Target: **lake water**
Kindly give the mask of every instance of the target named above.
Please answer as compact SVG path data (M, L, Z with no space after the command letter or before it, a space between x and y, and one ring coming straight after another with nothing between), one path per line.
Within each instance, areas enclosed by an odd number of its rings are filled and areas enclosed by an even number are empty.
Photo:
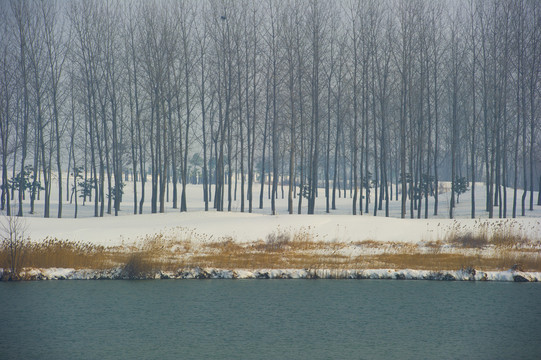
M147 281L57 281L0 283L0 329L0 359L513 359L541 359L541 284L371 280L153 280Z

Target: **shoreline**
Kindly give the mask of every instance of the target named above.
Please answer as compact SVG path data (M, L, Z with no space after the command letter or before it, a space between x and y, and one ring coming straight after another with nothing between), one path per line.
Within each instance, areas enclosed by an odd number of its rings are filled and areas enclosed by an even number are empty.
M25 269L19 273L19 280L24 281L59 280L137 280L170 279L184 280L193 279L348 279L367 280L371 279L400 280L466 281L530 282L541 282L541 272L528 272L510 269L506 271L484 271L473 269L449 270L439 271L435 270L389 269L360 269L356 270L336 269L259 269L253 270L237 269L202 268L198 267L178 269L177 271L154 271L142 274L127 273L122 267L103 270L63 268L35 268ZM0 268L0 281L10 281L6 272Z

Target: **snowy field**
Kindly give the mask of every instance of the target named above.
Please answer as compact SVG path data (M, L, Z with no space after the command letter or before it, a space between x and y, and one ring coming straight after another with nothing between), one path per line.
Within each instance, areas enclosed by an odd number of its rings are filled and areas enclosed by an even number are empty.
M429 198L429 219L410 219L408 202L406 219L400 219L400 201L390 201L390 218L385 218L385 210L379 210L377 216L373 217L373 198L370 207L370 214L351 216L352 199L348 196L335 199L337 210L331 210L330 214L325 213L324 189L320 189L316 205L316 215L306 215L307 200L303 199L303 214L287 215L287 186L284 186L284 200L279 189L276 203L278 216L271 215L267 184L265 187L263 209L259 209L259 184L254 184L254 200L253 213L247 213L249 201L245 200L245 213L240 212L240 198L232 202L232 212L217 212L213 209L205 213L201 185L187 185L187 200L188 212L181 213L172 207L172 201L166 203L164 214L150 214L150 185L146 185L146 199L142 215L133 215L133 183L127 181L119 217L107 214L102 218L94 218L94 203L87 203L83 206L79 198L78 218L74 219L74 204L66 201L63 206L63 219L57 219L56 184L52 184L51 218L43 218L43 197L36 202L34 215L29 213L28 199L24 207L27 231L32 241L41 241L47 237L110 246L136 244L148 235L160 233L179 238L190 238L192 242L228 239L242 243L264 240L267 235L276 232L296 233L300 232L309 233L314 240L332 242L356 242L370 240L381 242L404 242L413 243L433 241L443 238L450 232L459 230L463 232L476 231L481 223L495 228L503 222L535 241L541 239L541 206L534 205L534 211L526 210L526 216L510 220L488 219L488 213L484 211L485 193L483 184L476 185L476 219L470 219L470 190L461 196L455 210L455 220L448 219L450 193L439 194L439 216L433 216L433 198ZM509 188L507 218L511 217L513 193ZM518 195L517 214L520 214L520 198L523 192L519 190ZM19 206L12 202L12 208L15 213ZM140 195L141 186L140 182L137 189ZM296 211L298 199L294 199ZM227 210L227 196L224 206ZM172 196L172 186L168 192ZM493 211L498 216L498 208ZM238 188L240 194L240 182Z
M150 214L150 202L145 202L144 215L133 215L133 183L127 182L119 217L108 214L101 218L93 217L94 203L79 204L78 219L73 218L74 206L67 201L63 206L63 218L42 218L43 199L36 201L35 214L29 214L29 204L24 203L26 234L32 242L38 244L48 239L103 246L112 249L121 249L127 254L133 251L149 251L148 244L152 244L153 258L166 265L166 269L146 276L164 278L364 278L463 280L541 281L541 206L534 205L534 211L526 210L526 216L511 219L513 190L508 190L508 219L490 219L484 210L485 194L482 184L476 186L476 219L470 219L470 192L463 194L455 212L457 219L448 219L449 193L440 194L439 216L433 216L433 198L429 199L429 219L404 219L400 219L400 201L390 201L390 217L386 219L384 210L373 216L373 198L370 205L370 215L351 215L352 202L350 196L337 198L337 210L325 213L324 189L319 190L315 215L307 215L306 200L303 198L303 214L287 215L287 186L282 200L280 190L277 202L278 215L270 216L270 202L265 184L264 209L259 209L259 183L254 188L254 213L240 212L240 198L233 202L231 212L204 211L201 185L188 185L187 190L188 212L182 213L168 201L165 214ZM33 279L125 278L120 262L117 267L106 270L73 269L63 264L64 269L26 269L26 276ZM494 232L519 241L515 244L486 242L482 244L456 242L456 237L485 234L489 238ZM284 239L294 241L274 252L270 241ZM57 214L56 194L52 191L51 217ZM520 190L516 213L520 215ZM530 271L521 273L523 263ZM520 264L520 268L509 270L515 264ZM152 240L159 239L158 248ZM232 256L236 257L235 261L227 262ZM12 209L17 210L17 204L12 204ZM150 197L148 184L146 198ZM302 241L312 244L307 247Z

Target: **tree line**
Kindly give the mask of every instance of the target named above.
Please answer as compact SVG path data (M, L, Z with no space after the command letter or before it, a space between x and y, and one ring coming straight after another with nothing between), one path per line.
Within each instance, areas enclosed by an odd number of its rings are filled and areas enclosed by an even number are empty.
M141 213L150 196L151 213L165 212L166 203L187 212L186 191L191 169L198 168L205 210L231 211L232 202L240 197L240 211L251 211L270 198L272 215L276 213L275 198L288 197L288 213L314 213L318 188L324 188L326 213L336 209L336 197L351 197L351 214L389 215L389 201L401 201L401 217L426 217L438 214L440 183L450 182L450 219L459 195L471 186L471 218L475 217L476 182L485 182L487 216L514 217L534 208L534 188L541 185L540 87L541 31L541 5L540 1L466 0L458 1L400 0L174 1L59 1L13 0L0 3L0 99L2 171L1 208L8 214L23 216L23 203L28 203L33 214L37 198L44 196L44 217L51 217L51 188L54 178L58 187L57 216L61 217L64 202L75 202L75 218L79 202L93 204L95 216L120 212L125 178L133 178L133 214ZM507 189L513 189L513 204L507 204Z

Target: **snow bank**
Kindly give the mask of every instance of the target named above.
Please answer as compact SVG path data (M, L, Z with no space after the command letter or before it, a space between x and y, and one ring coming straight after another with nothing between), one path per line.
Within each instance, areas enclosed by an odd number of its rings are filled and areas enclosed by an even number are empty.
M288 197L276 199L277 216L270 216L270 201L264 196L263 210L254 205L253 213L240 213L240 198L232 202L232 212L203 211L202 185L187 185L187 204L189 212L180 213L179 209L173 209L171 203L166 203L164 214L150 214L150 202L145 202L142 215L133 215L133 183L128 181L125 188L119 217L105 214L103 218L93 218L94 205L90 203L78 207L78 219L73 219L74 205L66 201L63 205L63 219L42 218L43 199L36 201L35 211L31 215L28 201L23 204L28 236L35 242L43 241L46 237L105 246L112 246L136 244L147 236L159 233L179 239L189 239L194 243L228 238L240 243L264 240L271 232L282 231L292 234L303 233L310 235L313 240L324 241L357 242L367 240L383 242L399 242L414 243L440 240L452 231L477 231L484 222L496 230L501 219L487 219L487 213L484 209L486 193L481 185L476 190L477 219L470 219L470 201L463 201L456 205L455 214L459 220L447 220L450 193L440 194L440 210L437 216L431 214L429 219L408 219L400 219L401 201L390 200L390 218L385 218L380 210L375 218L371 211L363 216L351 214L352 199L348 197L336 198L336 209L327 214L325 210L324 189L318 189L320 198L316 202L315 215L306 215L306 201L302 209L303 215L287 215ZM505 220L507 226L533 240L539 240L541 232L541 206L536 206L533 211L526 211L526 217ZM56 186L52 183L51 214L55 214ZM258 186L254 186L254 200L259 197ZM508 191L508 204L512 201L512 191ZM467 200L469 191L461 197ZM12 203L13 209L17 209L18 204Z
M341 270L331 269L260 269L256 270L203 268L197 268L181 269L174 271L161 271L146 275L140 279L286 279L378 279L411 280L467 281L495 281L518 282L541 282L541 272L505 271L480 271L473 269L464 269L456 271L405 270L385 269ZM107 279L111 280L128 279L120 267L106 270L58 268L41 269L31 268L21 272L21 278L27 280L98 280ZM5 273L0 272L0 281Z
M181 240L189 240L194 244L230 239L235 242L242 243L264 240L271 233L282 232L292 235L299 234L307 236L314 241L337 242L359 242L367 240L383 242L417 243L444 239L452 231L477 231L484 227L488 230L498 229L503 220L496 219L475 220L471 219L452 220L446 219L403 219L368 216L364 217L349 215L279 215L275 216L249 213L188 212L184 213L150 214L143 215L99 218L64 219L25 218L31 241L39 242L47 237L106 246L114 246L136 244L146 237L160 233L166 237ZM541 233L541 221L537 218L506 219L506 227L537 241Z

